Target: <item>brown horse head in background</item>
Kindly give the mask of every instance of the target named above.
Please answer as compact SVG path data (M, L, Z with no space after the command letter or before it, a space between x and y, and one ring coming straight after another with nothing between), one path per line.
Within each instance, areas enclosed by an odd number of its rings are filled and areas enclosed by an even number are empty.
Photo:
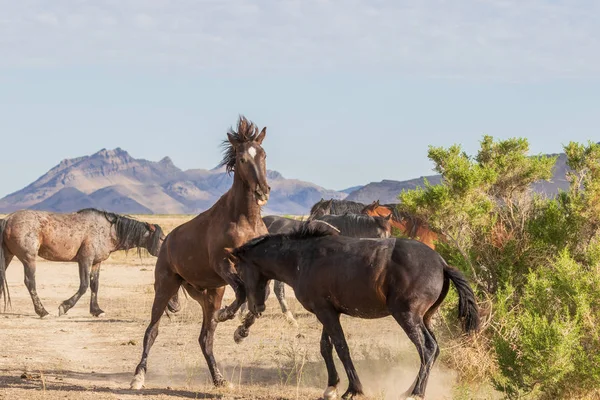
M234 174L232 187L210 208L190 221L174 229L166 238L159 255L155 269L155 293L150 322L145 333L141 360L136 369L130 388L139 389L144 385L148 354L158 333L159 321L171 298L175 296L181 286L194 299L199 302L203 310L202 326L199 341L202 352L207 362L214 384L219 387L227 383L218 369L213 352L213 340L217 323L232 318L246 299L245 289L242 281L234 267L226 256L225 248L235 248L254 238L268 233L261 216L261 208L269 199L270 188L267 183L266 164L266 154L261 145L266 135L266 127L259 132L258 127L244 117L240 117L236 129L230 129L224 142L224 157L220 165L225 166L227 171ZM230 306L220 309L225 288L228 284L233 288L236 298ZM248 335L248 328L254 320L254 315L250 314L236 332L236 338L240 339Z
M367 215L374 216L387 217L392 216L391 225L398 230L404 235L422 242L431 248L435 250L435 242L444 237L431 229L427 222L419 218L398 210L395 204L387 204L381 205L378 200L363 208L362 213Z

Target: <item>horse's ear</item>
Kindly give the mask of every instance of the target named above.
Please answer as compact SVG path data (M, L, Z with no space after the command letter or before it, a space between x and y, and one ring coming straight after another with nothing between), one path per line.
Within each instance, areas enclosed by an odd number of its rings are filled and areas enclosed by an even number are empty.
M254 141L258 143L259 145L262 144L263 141L266 135L266 127L264 127L260 133L255 139Z
M148 227L151 232L155 232L156 230L156 226L153 224L148 224Z
M374 204L376 206L380 206L380 202L379 199L375 201Z
M227 133L228 140L232 146L233 145L235 147L239 144L237 138L236 140L235 136L230 133Z

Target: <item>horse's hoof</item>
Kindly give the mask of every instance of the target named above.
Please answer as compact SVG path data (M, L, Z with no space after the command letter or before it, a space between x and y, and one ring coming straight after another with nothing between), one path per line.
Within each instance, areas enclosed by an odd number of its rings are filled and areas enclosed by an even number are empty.
M296 328L298 328L298 323L291 312L289 311L288 311L284 313L284 316L289 324Z
M105 316L105 312L101 310L100 311L92 312L91 313L92 316L100 318L100 317L104 317Z
M139 390L143 388L145 380L144 373L139 373L141 374L136 374L131 382L130 387L130 389L135 390Z
M323 395L324 400L332 400L337 399L338 395L337 392L337 388L334 386L328 386L324 392Z
M61 304L59 307L59 316L65 315L67 312L68 311L65 306Z
M232 389L234 388L233 384L226 380L222 378L219 379L214 381L214 386L220 388L228 389Z
M248 332L245 330L240 326L241 327L238 327L234 333L234 340L236 344L240 344L247 336L248 338Z
M38 314L41 320L42 319L46 318L49 314L46 310L45 310L44 310L39 313Z

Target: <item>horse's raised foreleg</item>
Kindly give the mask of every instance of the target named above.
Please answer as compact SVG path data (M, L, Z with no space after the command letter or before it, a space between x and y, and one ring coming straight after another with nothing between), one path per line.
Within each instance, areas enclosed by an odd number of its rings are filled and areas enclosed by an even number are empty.
M164 312L171 297L176 294L181 284L181 278L170 269L170 265L158 259L155 269L155 295L151 313L151 320L147 328L144 336L143 349L141 360L136 368L134 377L130 385L131 389L139 390L143 387L145 380L145 375L147 368L147 359L151 348L158 334L158 330L160 319Z
M426 327L421 316L409 311L404 311L392 310L392 315L401 326L409 338L417 348L421 361L421 365L411 393L409 398L424 398L427 381L431 368L435 360L438 349L437 343Z
M225 281L225 282L231 286L235 293L235 300L229 305L222 308L214 313L214 319L218 322L223 322L232 319L245 301L246 301L246 293L244 283L233 267L228 261L224 260L219 266L217 270L219 274Z
M98 317L104 315L104 311L99 307L97 297L99 285L99 276L101 263L97 263L92 266L90 276L90 287L91 291L90 306L90 313L94 316Z
M289 309L288 305L285 298L285 284L282 282L274 280L274 289L275 295L280 305L282 312L286 318L289 323L297 327L298 324L293 315Z
M30 258L28 259L20 259L24 267L24 282L29 292L32 299L35 311L38 315L42 318L50 314L47 312L37 294L36 287L36 282L35 277L36 267L35 258Z
M169 301L168 306L167 306L169 311L173 313L177 313L181 310L181 306L179 300L179 295L177 292Z
M87 260L78 261L79 269L80 285L78 290L73 296L66 300L62 302L59 308L59 316L66 314L77 302L81 297L87 290L89 286L90 278L90 267L91 261Z
M342 397L344 399L349 399L356 395L363 395L363 388L355 368L351 359L349 350L339 318L339 313L332 309L325 307L321 307L316 316L323 325L324 330L331 340L339 357L343 364L349 380L349 385L347 390ZM325 393L331 398L335 398L335 391L330 389L329 384Z
M226 386L227 382L223 377L218 368L213 352L213 346L215 330L218 324L214 318L215 312L220 308L225 287L218 288L199 291L188 285L184 286L189 295L201 304L203 312L203 319L202 326L199 338L199 344L206 361L215 386Z

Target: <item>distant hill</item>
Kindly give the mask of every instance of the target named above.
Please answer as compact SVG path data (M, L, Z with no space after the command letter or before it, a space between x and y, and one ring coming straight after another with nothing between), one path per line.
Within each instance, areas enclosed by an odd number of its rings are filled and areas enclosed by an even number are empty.
M379 182L372 182L350 193L345 199L365 203L370 203L378 199L382 203L399 203L398 196L403 190L409 190L418 187L423 187L425 178L433 185L441 183L441 175L433 175L404 181L386 180ZM566 163L566 155L562 153L560 154L552 154L547 156L558 156L554 171L552 180L549 182L544 181L538 182L533 185L533 191L551 196L557 195L559 189L566 190L570 187L565 175L568 170Z
M117 148L113 150L103 149L92 155L64 160L34 182L18 191L0 199L0 213L7 213L26 208L30 209L67 212L89 207L93 207L115 212L132 214L143 213L178 214L199 213L210 207L232 185L232 177L222 169L195 169L184 171L176 167L170 158L166 157L157 162L133 158L127 151ZM313 204L322 198L343 199L347 194L326 189L312 183L286 178L276 171L268 171L268 180L272 188L271 197L263 212L277 214L306 214Z
M194 214L206 210L224 193L230 188L233 178L222 169L193 169L184 171L176 167L170 158L166 157L157 162L134 158L124 150L117 148L113 150L103 149L93 155L64 160L30 185L0 200L0 213L7 213L26 208L32 209L65 212L91 207L127 214ZM271 197L263 212L267 214L306 214L314 203L323 198L345 199L365 203L379 200L383 203L397 203L400 191L423 186L425 177L431 184L440 184L441 175L433 175L404 181L386 180L353 187L340 191L329 190L309 182L285 178L278 172L268 170L268 180L272 188ZM566 179L567 166L565 154L559 154L552 182L537 182L533 187L536 192L552 196L560 189L566 190L569 185Z

